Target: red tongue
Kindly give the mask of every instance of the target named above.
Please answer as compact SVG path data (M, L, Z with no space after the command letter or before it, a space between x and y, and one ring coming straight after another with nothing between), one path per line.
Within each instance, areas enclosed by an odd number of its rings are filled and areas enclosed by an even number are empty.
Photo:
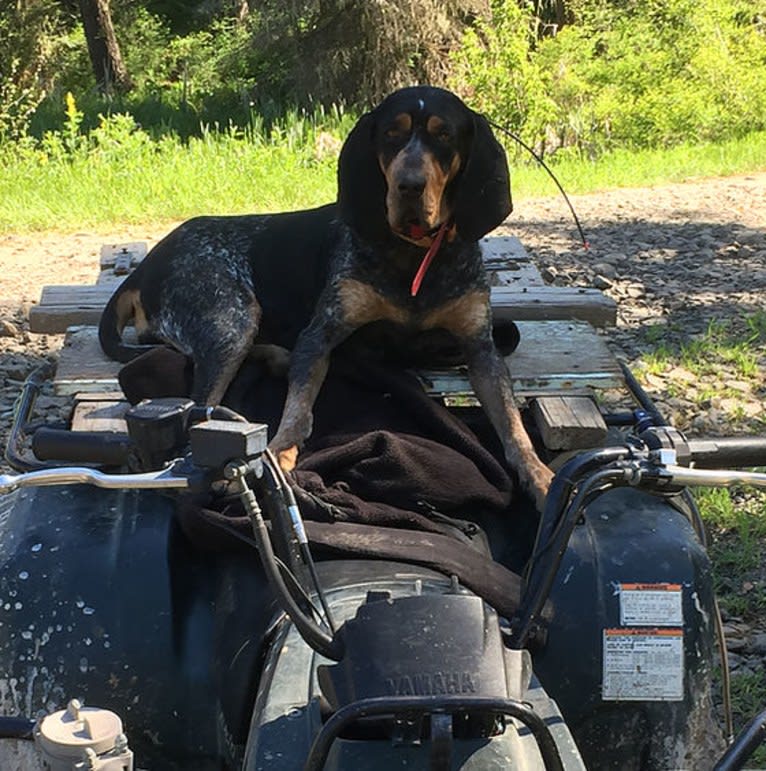
M426 235L426 231L420 226L416 224L410 225L410 237L413 239L418 240L422 238Z
M431 262L439 249L445 232L447 227L447 220L440 227L431 245L427 251L413 280L411 287L411 297L416 296L426 272ZM415 231L413 226L411 232Z

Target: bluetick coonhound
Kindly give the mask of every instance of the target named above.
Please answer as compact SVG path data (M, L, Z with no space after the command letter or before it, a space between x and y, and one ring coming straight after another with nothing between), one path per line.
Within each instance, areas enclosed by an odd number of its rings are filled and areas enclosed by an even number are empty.
M485 119L449 92L434 87L411 87L395 92L359 120L344 143L338 163L338 202L311 210L280 214L194 218L165 237L118 289L105 308L100 326L100 342L110 358L127 362L147 348L145 344L164 340L191 357L194 363L193 400L205 404L218 404L242 362L256 343L280 346L291 351L286 401L281 422L270 444L286 470L295 465L298 449L312 431L312 407L326 374L331 351L358 329L382 322L410 337L445 332L460 348L473 388L502 441L506 460L541 507L552 475L537 456L523 426L514 398L508 370L493 342L489 290L478 239L502 222L512 209L507 162ZM141 345L123 343L122 330L132 318Z

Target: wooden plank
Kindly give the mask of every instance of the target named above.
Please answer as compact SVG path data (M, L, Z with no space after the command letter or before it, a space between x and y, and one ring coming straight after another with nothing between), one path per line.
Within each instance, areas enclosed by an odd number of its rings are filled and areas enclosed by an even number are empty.
M616 302L596 289L542 286L504 286L491 287L491 301L495 318L501 320L564 320L575 319L587 321L596 326L607 326L616 324ZM98 324L104 306L115 289L113 283L91 286L47 286L43 288L40 304L30 309L30 330L39 333L63 333L69 326Z
M97 400L90 398L76 402L72 418L71 431L107 431L123 433L127 433L127 427L124 417L125 413L130 406L128 402L121 398L117 400L105 399Z
M143 242L133 242L124 244L106 244L102 246L100 260L101 270L96 283L110 285L113 290L134 270L147 254L147 245Z
M76 402L95 401L119 401L123 399L122 391L116 390L114 391L84 392L77 392L74 397Z
M71 395L83 392L121 392L117 377L121 364L107 358L100 347L97 328L90 326L77 326L68 330L60 353L55 377L53 382L55 393L62 395Z
M504 263L510 260L519 261L531 261L530 256L521 242L517 237L504 235L494 235L490 234L480 239L480 244L485 262L489 265L493 262L499 262Z
M144 242L125 242L127 243L107 244L102 245L100 252L100 267L102 271L108 269L117 269L114 272L127 274L130 270L135 268L140 261L145 257L148 252L147 244Z
M619 366L603 338L588 323L580 321L519 321L520 341L518 348L506 359L517 396L524 396L551 393L586 393L593 389L620 388L623 384L623 377ZM419 373L428 392L434 395L453 396L471 395L472 391L464 367L455 369L430 370Z
M114 285L102 284L93 286L64 286L56 285L43 287L40 303L32 307L29 314L30 330L36 333L64 333L69 326L84 325L98 325L103 308L115 289Z
M510 236L487 236L480 243L491 284L491 300L496 318L518 320L552 320L583 319L597 326L613 325L616 321L616 303L596 289L545 286L541 275L518 239ZM140 241L126 244L106 245L102 249L101 263L104 268L96 286L70 286L52 285L43 287L40 303L30 309L30 330L37 333L64 333L68 327L76 325L97 325L104 307L119 283L146 254L146 245Z
M113 292L129 274L116 274L112 269L107 269L100 272L96 282L97 285L107 285Z
M544 281L539 271L518 238L507 236L489 236L481 239L480 244L485 265L487 269L491 286L544 286Z
M104 306L113 292L113 287L94 285L45 285L42 290L40 302L41 305L64 305L100 308Z
M520 395L585 392L592 389L621 387L623 380L621 370L602 337L585 322L543 321L518 322L521 340L517 349L507 360L516 392ZM97 329L93 327L78 327L69 331L60 355L54 386L56 394L74 394L78 392L120 391L117 377L121 364L107 359L98 342ZM471 390L464 368L423 371L420 375L428 391L436 395L470 395Z
M607 435L607 426L594 400L584 396L551 396L538 397L532 401L531 413L536 422L545 446L552 450L569 450L580 449L599 446Z
M616 323L617 307L614 300L596 289L544 286L533 287L492 287L491 292L491 303L495 320L579 320L586 321L597 327L612 326Z

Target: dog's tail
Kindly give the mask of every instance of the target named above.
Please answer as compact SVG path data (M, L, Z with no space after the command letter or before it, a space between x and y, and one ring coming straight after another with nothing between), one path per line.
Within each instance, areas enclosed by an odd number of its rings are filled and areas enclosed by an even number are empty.
M119 362L124 363L131 361L143 353L156 347L152 345L124 343L122 336L123 331L130 321L133 321L139 335L145 330L146 324L145 315L141 306L139 289L134 288L128 278L118 288L110 298L102 314L99 325L99 341L104 352L108 357Z

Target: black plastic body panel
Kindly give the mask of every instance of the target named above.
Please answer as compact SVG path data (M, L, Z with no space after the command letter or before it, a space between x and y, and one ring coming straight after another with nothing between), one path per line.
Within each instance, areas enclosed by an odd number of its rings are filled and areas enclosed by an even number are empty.
M710 562L686 515L670 502L628 488L602 494L589 508L574 532L551 594L555 615L548 629L546 645L533 652L534 669L548 692L556 699L579 746L588 769L641 770L706 767L693 753L720 747L720 729L713 723L710 694L713 670L717 663L714 653L714 597ZM602 700L604 629L637 627L620 621L621 584L681 585L683 629L683 698L677 701Z

